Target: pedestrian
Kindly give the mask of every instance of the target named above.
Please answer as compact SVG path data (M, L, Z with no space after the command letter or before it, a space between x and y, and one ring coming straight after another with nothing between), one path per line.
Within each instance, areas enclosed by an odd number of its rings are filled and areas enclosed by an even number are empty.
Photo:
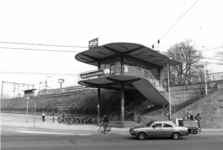
M43 110L42 117L42 121L45 122L45 114Z
M54 110L52 114L53 118L53 122L54 124L54 120L55 118L54 119L55 115Z
M187 113L187 120L190 120L191 116L191 115L188 111Z
M195 117L196 122L197 120L199 131L201 131L201 127L200 122L201 124L201 118L200 113L197 113L197 115Z

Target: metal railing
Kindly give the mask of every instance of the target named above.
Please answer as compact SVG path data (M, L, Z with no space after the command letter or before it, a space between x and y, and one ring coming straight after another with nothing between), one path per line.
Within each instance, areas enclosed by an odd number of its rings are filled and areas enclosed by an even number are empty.
M149 81L152 85L161 90L164 88L162 87L164 86L160 85L159 79L158 81L155 77L153 77L151 72L148 76L145 76L145 74L142 70L141 72L137 71L139 72L134 71L130 72L125 72L125 70L123 76L130 76L143 78ZM104 75L102 75L94 76L86 78L81 78L81 75L86 74L93 72L96 72L101 70L103 69L99 69L97 70L93 70L81 73L78 76L78 81L83 80L85 80L97 78L109 76L121 75L121 73L119 72L114 72L107 69L104 70Z

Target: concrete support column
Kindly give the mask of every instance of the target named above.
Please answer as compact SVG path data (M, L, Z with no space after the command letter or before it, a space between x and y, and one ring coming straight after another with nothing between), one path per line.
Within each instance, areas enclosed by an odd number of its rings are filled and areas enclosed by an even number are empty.
M98 88L98 98L97 111L97 123L99 126L100 122L100 113L101 105L100 107L101 101L101 90L102 89ZM101 63L99 59L98 64L98 71L101 67Z
M160 78L159 79L160 82L159 83L162 88L164 86L165 72L164 68L160 68L162 69L159 69Z
M100 107L101 101L101 90L102 89L98 88L98 98L97 111L97 123L99 126L100 122L100 109L101 105Z
M170 67L169 60L167 65L168 73L168 92L169 106L169 120L173 119L172 118L172 109L171 106L172 108L171 103L171 98L170 91L171 93L170 88Z
M122 54L120 59L121 63L120 61L121 68L121 75L124 75L124 58Z
M124 116L125 118L124 114L125 110L124 109L124 101L125 103L124 98L124 86L125 85L121 84L121 127L124 127Z

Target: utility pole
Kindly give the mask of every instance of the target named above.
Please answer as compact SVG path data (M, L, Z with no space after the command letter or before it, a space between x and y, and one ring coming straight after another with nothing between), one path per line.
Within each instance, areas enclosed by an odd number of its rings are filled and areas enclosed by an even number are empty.
M36 116L36 103L35 101L35 104L34 108L35 106L34 118L34 126L35 128Z
M20 83L12 82L8 82L2 81L2 85L1 94L1 101L3 98L3 91L4 83L6 83L16 85L16 84L19 85L23 85L32 86L34 89L34 84L30 84ZM15 86L13 91L14 93L14 99L15 97Z
M31 97L35 95L35 90L37 89L30 89L28 90L24 90L24 95L26 98L25 97L26 101L26 106L27 104L26 109L26 123L27 121L28 112L29 106L29 101L31 98ZM36 108L36 103L35 106ZM35 111L36 113L36 110ZM35 124L35 121L34 122Z
M1 92L1 101L3 98L3 87L4 81L2 81L2 85Z
M47 86L48 88L47 82L47 78L51 77L52 76L47 76L45 79L45 91L47 95Z
M204 72L205 84L205 95L207 95L207 85L206 72L206 62L204 62Z
M15 97L15 92L16 88L15 85L13 90L14 94L14 99Z

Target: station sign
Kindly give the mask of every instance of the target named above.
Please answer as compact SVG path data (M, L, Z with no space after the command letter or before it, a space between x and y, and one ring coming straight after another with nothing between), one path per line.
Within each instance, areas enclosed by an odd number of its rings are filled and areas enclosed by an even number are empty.
M97 76L101 75L105 75L105 74L104 70L96 70L98 71L87 72L89 73L84 73L80 74L81 79L83 79Z
M96 38L89 41L89 48L90 50L98 46L98 38Z

